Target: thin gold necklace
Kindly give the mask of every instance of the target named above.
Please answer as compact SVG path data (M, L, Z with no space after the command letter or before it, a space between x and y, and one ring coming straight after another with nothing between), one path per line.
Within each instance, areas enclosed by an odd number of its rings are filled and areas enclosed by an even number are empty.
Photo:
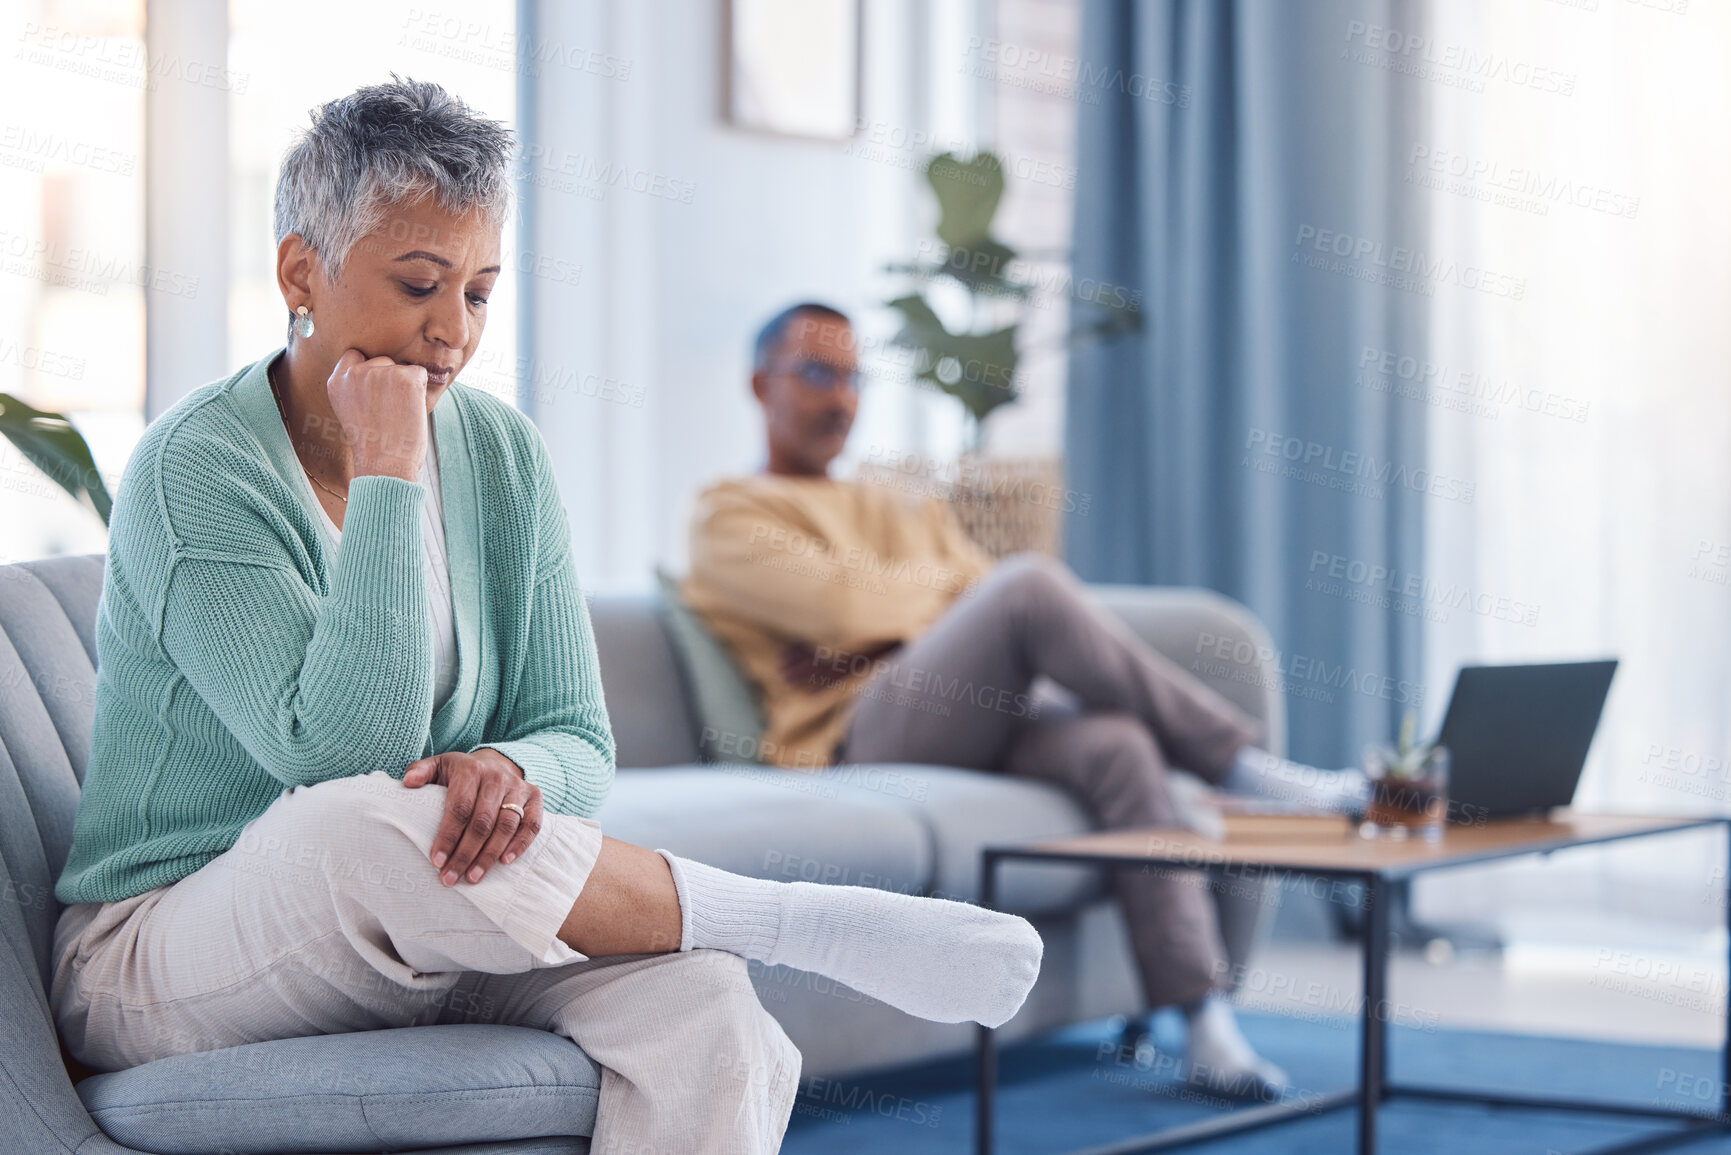
M309 471L300 459L291 434L291 451L295 452L297 463L302 465L303 472L310 481L341 501L346 506L348 498L321 481ZM284 422L285 433L289 432L285 408L275 379L273 363L267 370L267 380L269 384L281 418Z

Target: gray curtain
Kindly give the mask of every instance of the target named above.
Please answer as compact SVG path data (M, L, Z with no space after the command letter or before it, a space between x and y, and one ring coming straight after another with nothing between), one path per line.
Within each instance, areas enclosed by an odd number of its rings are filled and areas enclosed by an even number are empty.
M1140 294L1141 332L1079 344L1070 357L1066 443L1069 484L1086 497L1066 523L1068 561L1087 580L1207 586L1247 603L1273 631L1287 697L1291 756L1330 765L1357 764L1367 741L1388 739L1404 713L1449 688L1419 685L1425 503L1474 497L1466 479L1436 477L1425 469L1425 402L1395 392L1425 348L1427 293L1460 291L1424 244L1427 192L1403 183L1405 161L1425 139L1428 79L1388 45L1387 30L1420 31L1422 7L1397 0L1085 0L1078 98L1079 128L1074 257L1078 297ZM1204 650L1193 661L1230 665L1254 678L1246 654ZM1088 324L1090 305L1076 305L1076 322Z

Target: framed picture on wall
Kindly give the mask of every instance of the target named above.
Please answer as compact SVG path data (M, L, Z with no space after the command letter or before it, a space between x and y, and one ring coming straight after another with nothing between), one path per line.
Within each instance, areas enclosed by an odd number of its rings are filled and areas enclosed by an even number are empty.
M722 0L725 30L724 115L729 124L749 130L817 140L846 140L855 134L859 117L861 77L861 17L858 0Z

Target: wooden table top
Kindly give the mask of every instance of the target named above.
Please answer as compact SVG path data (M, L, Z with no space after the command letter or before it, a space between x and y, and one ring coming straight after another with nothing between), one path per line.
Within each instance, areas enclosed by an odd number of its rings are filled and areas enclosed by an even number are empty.
M1338 826L1311 818L1290 819L1290 832L1280 832L1281 821L1263 816L1247 822L1225 815L1226 837L1216 840L1183 828L1146 828L1110 831L1019 846L991 847L1015 858L1120 859L1167 865L1260 867L1320 874L1402 876L1430 869L1724 823L1723 817L1588 814L1559 809L1546 818L1530 817L1493 820L1477 825L1448 826L1438 840L1360 837L1357 825L1342 818Z

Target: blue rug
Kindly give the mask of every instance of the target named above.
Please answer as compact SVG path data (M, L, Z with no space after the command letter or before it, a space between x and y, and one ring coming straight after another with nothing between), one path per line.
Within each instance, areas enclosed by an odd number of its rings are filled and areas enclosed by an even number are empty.
M1000 1155L1053 1155L1216 1116L1233 1107L1179 1082L1170 1068L1182 1031L1175 1018L1157 1017L1153 1044L1132 1055L1120 1051L1115 1023L1084 1024L1002 1052L996 1119ZM1715 1108L1720 1085L1718 1053L1678 1047L1638 1046L1397 1026L1390 1029L1390 1078L1396 1083L1585 1099L1704 1112ZM971 1058L860 1079L804 1079L783 1151L787 1155L961 1155L972 1152L974 1103ZM1379 1149L1392 1155L1566 1155L1661 1133L1670 1123L1395 1099L1379 1115ZM1356 1078L1357 1026L1352 1020L1313 1021L1243 1014L1244 1030L1261 1052L1287 1069L1308 1099L1346 1087ZM1337 1155L1355 1150L1355 1114L1343 1109L1185 1150L1238 1155ZM1669 1149L1688 1154L1731 1153L1731 1137L1722 1133Z

